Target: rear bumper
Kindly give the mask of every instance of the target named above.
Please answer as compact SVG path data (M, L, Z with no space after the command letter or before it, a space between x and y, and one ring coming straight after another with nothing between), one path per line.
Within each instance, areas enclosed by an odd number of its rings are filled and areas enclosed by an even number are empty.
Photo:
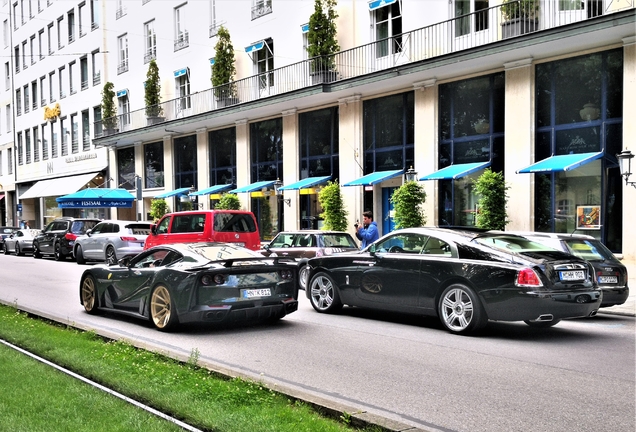
M554 319L576 318L594 316L601 305L603 294L600 289L594 290L581 290L562 292L524 292L508 290L495 290L482 293L484 300L484 305L489 320L514 321L536 320L543 315L552 315Z
M608 307L625 303L629 295L629 289L627 286L621 287L601 286L603 297L601 307Z
M274 304L264 304L238 308L234 305L212 306L197 306L196 308L185 313L179 313L179 319L180 323L204 322L205 323L228 323L250 321L256 321L266 319L278 319L298 309L298 301L294 299L290 299Z

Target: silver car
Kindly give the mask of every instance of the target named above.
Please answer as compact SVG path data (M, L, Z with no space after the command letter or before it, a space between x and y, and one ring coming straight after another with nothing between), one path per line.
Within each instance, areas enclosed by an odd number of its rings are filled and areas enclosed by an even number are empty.
M151 228L151 222L141 222L117 220L104 220L97 224L84 235L77 238L74 245L73 252L75 259L78 264L83 264L88 261L106 261L109 265L116 264L118 260L126 256L136 255L143 251L145 242Z
M26 252L33 252L33 240L36 235L40 233L40 230L34 229L19 229L4 239L4 254L7 255L13 252L18 256L22 255Z

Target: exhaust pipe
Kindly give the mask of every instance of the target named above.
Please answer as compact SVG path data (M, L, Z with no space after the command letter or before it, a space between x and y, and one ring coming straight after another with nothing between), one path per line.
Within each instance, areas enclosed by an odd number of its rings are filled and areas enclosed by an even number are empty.
M593 310L589 315L589 317L593 317L597 315L598 310Z
M544 315L540 315L535 321L540 322L549 322L553 320L554 318L555 317L551 314L542 314Z

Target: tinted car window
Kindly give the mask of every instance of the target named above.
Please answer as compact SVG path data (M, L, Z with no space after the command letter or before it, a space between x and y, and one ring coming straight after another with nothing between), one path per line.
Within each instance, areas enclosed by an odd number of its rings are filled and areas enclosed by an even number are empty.
M205 215L176 215L174 219L171 232L174 233L181 233L202 232L204 231Z
M73 221L71 228L71 232L75 234L79 233L83 234L89 229L93 228L97 223L96 221L83 221L77 220L79 221Z
M427 237L422 235L410 233L406 233L402 234L398 234L388 238L376 245L376 252L403 253L412 253L417 254L421 253L424 245L426 243Z
M565 242L569 250L569 252L583 259L591 261L600 260L607 260L614 259L613 255L602 243L597 240L577 239L567 239Z
M502 250L507 251L519 252L536 251L543 251L553 249L546 246L522 237L506 236L489 236L487 237L479 237L474 240L475 242Z
M169 232L168 231L168 228L170 223L171 217L166 217L160 222L156 230L158 234L165 233Z
M256 232L256 227L254 221L250 216L245 214L223 213L216 213L214 216L214 230L217 232Z
M340 247L357 248L357 245L355 244L350 236L341 234L326 234L321 236L324 247Z
M106 223L100 223L96 225L95 226L92 230L92 234L95 234L102 233L106 232Z
M293 244L294 240L295 234L280 234L274 238L270 244L270 247L281 247L290 246Z

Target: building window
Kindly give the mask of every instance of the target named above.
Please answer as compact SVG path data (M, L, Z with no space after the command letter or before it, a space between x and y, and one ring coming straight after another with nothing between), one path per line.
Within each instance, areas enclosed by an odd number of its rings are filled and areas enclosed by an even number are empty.
M61 118L60 121L61 143L61 155L63 156L67 156L69 152L68 151L68 144L70 132L66 127L66 118Z
M120 95L118 98L119 123L123 130L126 130L130 122L130 104L128 94L126 90L125 94Z
M5 65L5 88L6 90L10 90L11 84L11 75L10 66L9 62L6 62Z
M8 20L4 20L3 25L3 32L4 42L4 46L6 49L9 45L9 39L10 41L9 34L9 25Z
M88 60L86 56L85 56L80 59L80 72L81 90L85 90L89 88L88 62Z
M17 89L16 92L16 100L15 98L16 104L16 116L21 116L22 112L22 94L21 89Z
M74 11L69 11L67 15L68 38L68 43L70 44L74 42L76 37L75 30L75 15Z
M26 163L26 164L30 164L32 161L31 136L30 130L26 130L25 132L24 130L25 142Z
M486 30L489 26L488 15L489 0L455 0L455 17L460 19L456 20L455 31L455 37L463 36L475 32Z
M76 73L75 75L76 62L73 62L69 64L68 72L69 74L69 84L70 94L72 95L76 93L77 89L75 83L74 84L75 78Z
M36 60L35 59L35 35L31 37L29 41L30 57L31 65L35 64Z
M253 20L265 15L272 13L273 9L272 8L272 0L252 0L251 20Z
M473 181L483 173L487 166L494 172L502 173L504 169L504 128L505 106L505 73L499 73L441 85L439 91L439 125L438 170L454 164L481 163L487 164L481 169L456 179L440 180L437 186L440 192L438 204L439 212L438 225L476 226L475 215L478 198L473 190Z
M148 63L151 59L156 59L156 34L154 29L154 25L155 21L153 20L144 24L144 34L145 48L144 63Z
M123 0L117 0L116 17L116 19L119 19L127 14L126 8L123 3Z
M101 82L101 70L100 63L99 63L101 58L99 55L99 51L95 51L91 53L91 65L93 73L93 86L98 86Z
M28 67L27 58L28 54L27 53L27 42L25 41L23 42L22 43L22 68L25 69Z
M392 54L398 53L402 51L402 28L401 1L397 1L390 5L379 8L372 12L373 18L373 26L374 36L376 43L376 57L379 58Z
M11 133L12 129L12 120L13 118L12 114L11 105L7 103L5 111L6 123L6 131Z
M255 68L255 72L259 77L259 87L261 91L274 86L274 76L273 72L274 66L274 46L272 38L264 41L264 47L256 52L254 59Z
M611 160L623 149L623 85L624 64L622 48L535 65L536 129L534 153L537 162L555 155L590 153L603 153L607 158L601 157L569 171L560 170L534 175L535 190L534 227L536 231L567 233L577 229L577 210L583 206L600 206L602 224L598 230L586 230L586 234L594 235L613 251L618 252L622 249L623 204L623 184L619 171Z
M182 5L174 9L174 26L175 32L174 51L180 50L189 46L189 36L188 32L186 28L186 22L185 11L186 5Z
M40 104L42 107L46 105L47 100L46 99L46 89L45 91L46 78L47 77L43 76L41 77L40 78L40 93L41 97Z
M94 30L99 28L99 10L101 6L101 1L99 0L90 0L91 25L91 30Z
M71 122L71 150L73 154L79 152L79 148L78 127L78 121L77 114L72 114L70 118Z
M101 137L103 133L103 129L101 111L101 106L98 106L93 108L93 116L94 132L93 130L94 137Z
M48 141L46 138L46 133L47 125L46 123L41 125L41 147L42 159L44 160L48 160L49 156Z
M62 49L64 46L64 38L63 29L64 31L63 24L63 17L59 17L57 21L57 31L58 45L58 49Z
M120 74L128 71L128 41L127 34L118 37L118 66L117 73Z
M86 4L85 3L81 3L78 7L78 14L79 34L80 38L87 34L87 30L86 26L87 18L85 15L87 12Z
M13 152L11 148L7 149L7 154L8 170L8 174L13 174Z
M58 156L58 135L56 130L57 122L51 122L50 124L51 136L51 157L53 158L57 158Z
M15 72L16 74L20 72L21 68L20 67L20 50L19 46L16 46L14 49L14 58Z
M197 173L197 142L196 135L191 135L186 137L176 138L174 141L175 177L175 188L193 187L196 189L198 184Z
M235 184L236 174L236 127L230 127L224 129L212 131L208 133L209 150L210 184L216 185L231 184Z
M58 76L59 94L60 100L66 97L66 94L64 85L65 79L64 79L66 74L65 71L66 71L65 67L63 67L58 70Z
M18 161L18 165L23 165L24 163L24 155L23 157L24 152L22 138L22 133L18 131L16 135L17 139L17 143Z
M164 187L165 184L164 179L164 161L163 142L161 141L144 145L144 174L145 188L153 188Z
M29 85L25 85L23 88L24 98L24 112L26 113L30 111L30 94Z
M48 50L48 54L50 55L54 53L53 36L53 24L49 24L47 28L47 36Z
M49 97L50 103L52 103L56 101L55 83L56 83L55 77L55 73L51 72L49 75Z
M33 161L37 163L40 159L40 146L39 131L39 127L37 126L32 128L33 136Z
M129 148L117 149L117 166L118 178L117 183L119 188L123 188L129 190L135 189L135 147L127 147Z
M189 73L186 73L176 78L177 100L177 113L183 113L183 111L189 110L191 107L190 88Z
M38 32L38 52L39 58L40 60L44 59L45 55L44 56L43 45L44 31L43 29Z
M90 129L89 114L88 110L84 110L86 111L82 111L82 150L86 152L90 150Z
M31 83L31 91L32 105L32 109L35 110L37 109L39 105L38 100L38 91L37 80Z

